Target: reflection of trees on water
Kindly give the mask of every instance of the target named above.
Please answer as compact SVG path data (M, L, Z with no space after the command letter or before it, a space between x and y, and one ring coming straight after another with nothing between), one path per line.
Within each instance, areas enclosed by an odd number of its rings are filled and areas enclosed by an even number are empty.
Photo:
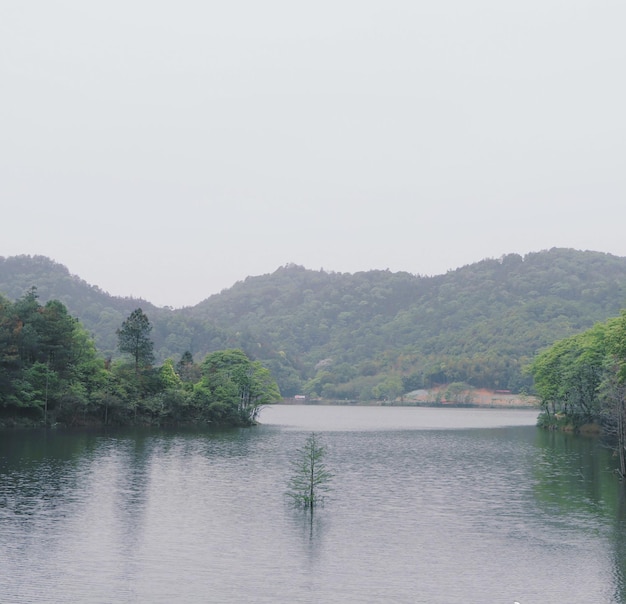
M7 523L7 530L0 531L2 535L20 537L13 542L23 544L25 548L35 547L45 555L53 550L57 541L71 539L89 541L89 535L100 525L108 538L117 535L129 557L140 528L147 493L150 451L145 439L136 436L118 437L88 432L40 431L24 433L16 432L4 433L0 445L0 527ZM31 533L39 536L37 543L30 544L28 537Z
M36 517L44 516L51 525L70 513L73 505L80 500L79 492L83 489L90 462L96 455L97 443L93 436L86 433L73 435L66 435L43 430L35 432L4 432L0 441L0 509L4 512L1 516L13 523L28 523ZM62 516L57 515L61 507L63 511Z
M610 542L612 549L614 588L613 598L617 602L626 602L626 490L621 483L616 494L617 498L617 512L610 536Z
M536 499L546 513L564 512L592 514L596 516L602 514L607 505L612 506L610 493L619 482L612 470L610 452L603 448L596 438L579 436L557 431L537 430L538 455L533 466L533 472L536 479L534 490Z
M115 523L113 528L117 534L123 557L129 560L133 559L143 532L147 500L150 487L151 463L156 445L154 437L141 434L135 434L116 442L115 460L110 487L113 491L113 507L112 512Z
M615 602L626 602L626 486L615 473L615 460L608 449L596 437L584 437L556 431L539 430L537 438L539 455L535 467L535 496L541 511L554 519L558 518L573 529L582 531L589 530L595 533L599 530L606 535L612 567L614 598Z
M323 557L324 545L324 537L328 529L328 519L324 509L318 508L313 510L307 509L291 509L292 517L292 522L297 531L299 545L306 554L308 563L311 568Z

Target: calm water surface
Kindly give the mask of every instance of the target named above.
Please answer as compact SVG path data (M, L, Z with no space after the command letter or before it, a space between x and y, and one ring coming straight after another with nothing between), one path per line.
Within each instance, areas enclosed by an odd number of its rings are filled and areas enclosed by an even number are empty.
M505 603L626 603L626 504L609 452L595 440L537 430L534 411L373 407L277 406L264 410L257 428L210 432L191 431L0 433L0 602L290 602ZM290 507L284 496L291 456L312 430L318 432L328 447L327 462L335 476L330 500L312 516Z

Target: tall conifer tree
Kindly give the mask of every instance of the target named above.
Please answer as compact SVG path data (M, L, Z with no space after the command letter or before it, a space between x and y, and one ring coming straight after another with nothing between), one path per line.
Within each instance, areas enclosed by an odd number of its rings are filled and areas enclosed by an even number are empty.
M122 324L121 328L117 330L118 342L118 347L121 352L131 354L135 362L135 370L138 375L140 367L150 366L154 362L153 343L150 337L152 326L148 318L143 312L141 308L136 308Z

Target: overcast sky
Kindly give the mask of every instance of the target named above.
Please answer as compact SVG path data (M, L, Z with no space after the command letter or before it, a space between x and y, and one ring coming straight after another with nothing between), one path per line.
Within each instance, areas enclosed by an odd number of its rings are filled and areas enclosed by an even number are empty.
M0 0L0 256L43 254L67 266L71 272L115 295L143 297L159 305L190 306L250 275L266 274L289 262L340 273L382 268L429 276L504 253L526 253L558 246L626 255L626 8L625 0L396 0L347 0L109 1Z

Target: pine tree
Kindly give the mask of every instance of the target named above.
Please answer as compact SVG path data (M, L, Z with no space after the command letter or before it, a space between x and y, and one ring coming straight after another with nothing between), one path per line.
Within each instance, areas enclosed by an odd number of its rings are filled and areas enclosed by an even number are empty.
M296 456L292 464L293 474L288 484L287 495L296 506L312 510L317 505L324 502L324 494L329 491L333 474L328 471L324 462L327 450L316 434L312 433L305 442L304 446L296 451Z
M123 322L121 328L117 330L118 342L118 347L121 352L131 354L135 362L135 371L138 375L140 367L150 366L154 362L153 343L149 336L152 326L140 307L132 312L128 318Z

